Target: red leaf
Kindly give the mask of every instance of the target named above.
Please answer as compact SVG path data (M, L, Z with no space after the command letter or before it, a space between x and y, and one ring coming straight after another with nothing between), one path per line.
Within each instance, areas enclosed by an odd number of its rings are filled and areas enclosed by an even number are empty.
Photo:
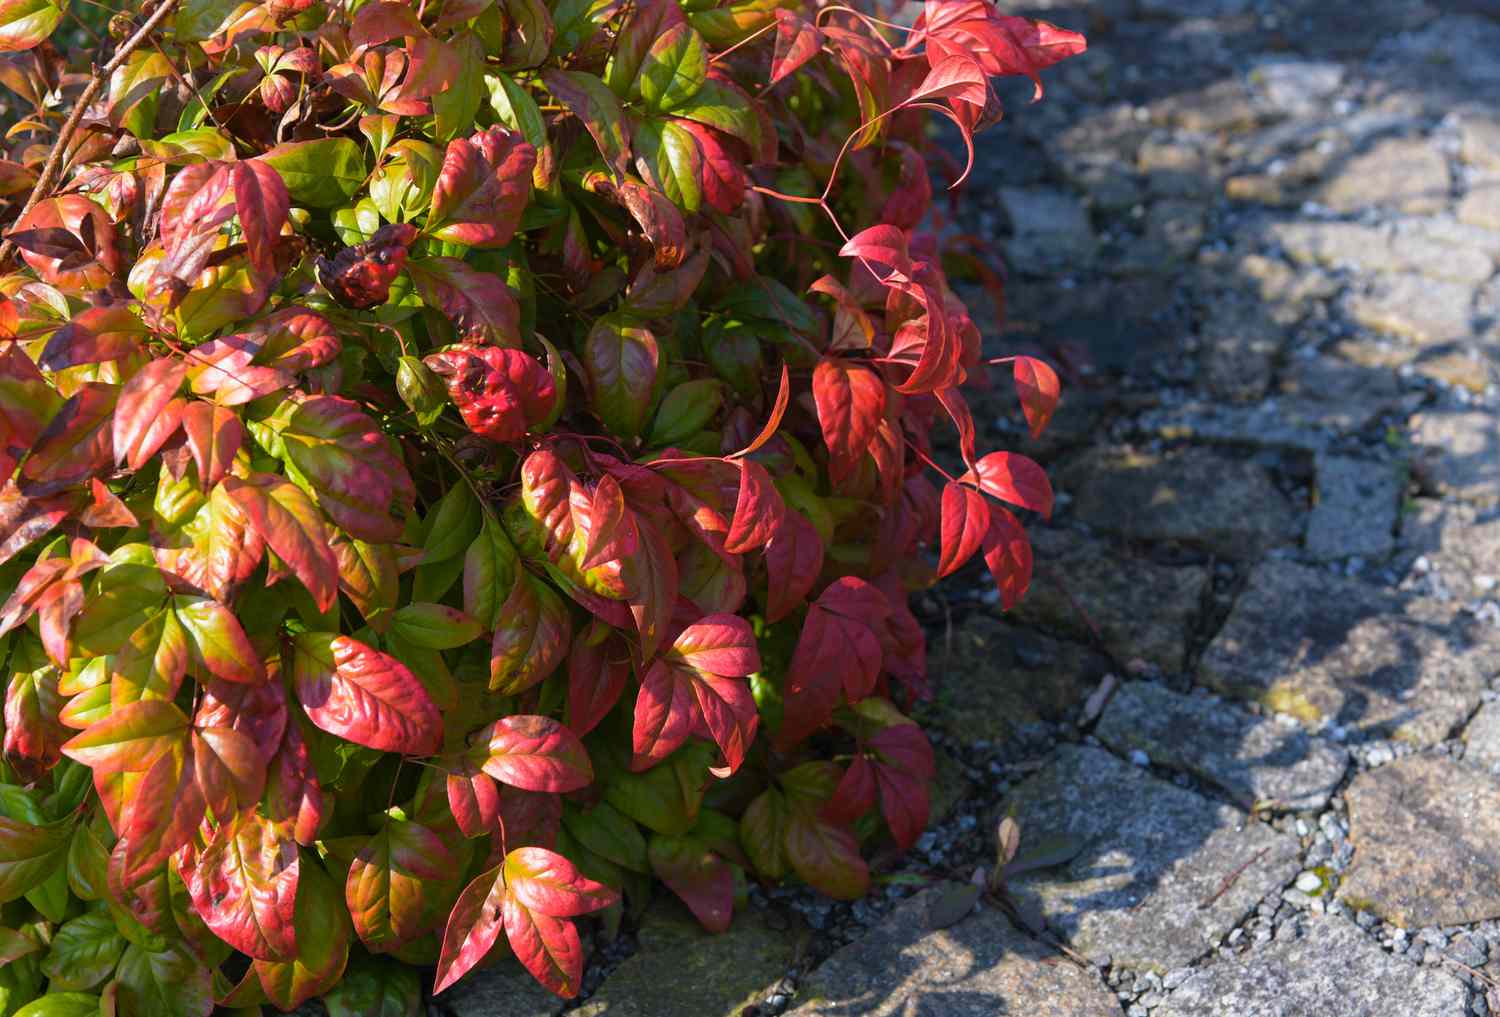
M365 309L384 304L389 298L390 286L405 267L409 249L418 236L418 231L408 223L395 223L381 227L364 243L340 250L331 260L320 258L316 265L318 280L341 305L356 309Z
M337 565L320 512L303 491L289 481L269 474L251 474L247 480L228 475L221 483L225 492L242 511L249 525L277 554L309 592L320 610L330 610L337 598Z
M889 613L889 604L879 589L861 579L844 576L829 585L810 609L787 672L785 718L779 741L786 748L797 743L831 719L842 692L852 704L870 694L876 683L883 659L878 629Z
M271 279L277 276L275 249L290 208L290 197L279 172L269 164L257 159L235 161L231 170L235 205L243 232L250 262L257 275L263 279Z
M979 548L990 530L989 504L980 492L969 486L951 482L945 484L942 496L939 577L947 576L965 564Z
M199 729L220 728L231 729L246 736L255 747L262 762L268 762L278 753L288 721L286 694L279 680L257 685L248 685L213 679L203 685L203 693L193 720Z
M255 684L265 681L266 675L263 663L235 615L224 605L205 597L178 596L174 598L174 612L187 636L195 661L213 675L228 681Z
M790 392L789 371L787 365L783 362L778 393L773 403L773 407L766 423L754 439L745 447L725 458L732 459L748 456L761 448L777 433L789 402Z
M31 448L63 401L17 342L7 342L0 350L0 477L9 478L17 461ZM14 305L8 299L3 306L12 317L16 314Z
M471 760L459 758L446 773L445 786L450 811L464 837L472 838L495 832L498 828L501 804L500 791L493 779Z
M370 541L396 541L400 536L405 508L409 508L415 497L412 482L399 453L374 420L350 400L332 396L315 396L303 399L280 434L288 456L316 490L319 505L334 523L354 538Z
M710 932L719 933L727 931L731 923L735 893L735 878L731 866L697 838L656 835L650 840L649 857L653 872L687 905L702 925Z
M566 604L551 587L522 570L497 616L497 623L491 646L490 667L490 689L509 695L519 694L550 676L567 654L571 639L571 618Z
M990 506L990 529L984 540L984 557L1002 597L1002 607L1006 610L1013 608L1029 588L1033 566L1033 552L1023 527L1010 512L996 506Z
M756 707L747 682L694 671L658 660L649 669L641 685L635 708L633 734L633 770L646 770L674 752L701 724L722 750L730 773L739 767L752 742L758 723Z
M950 387L937 390L934 394L948 414L959 434L961 454L965 463L972 467L976 460L976 433L973 418L967 403L957 387Z
M877 788L875 768L862 752L856 755L846 770L832 797L821 810L821 816L833 824L849 825L867 813L876 803Z
M569 657L568 710L569 727L581 738L598 725L619 700L631 672L629 652L617 638L606 638L594 643L580 637L575 643Z
M811 522L797 510L788 507L780 528L767 545L766 558L768 580L766 618L768 622L778 622L803 602L819 578L824 560L824 548L821 537Z
M442 743L442 717L421 682L399 661L354 639L331 633L308 632L296 636L292 674L298 697L310 720L321 729L369 748L411 755L427 755L436 752Z
M627 509L619 482L612 476L606 473L599 480L593 493L587 518L587 540L578 568L586 571L608 562L623 558L635 552L637 539L633 514Z
M501 910L507 895L502 863L482 873L469 883L460 894L447 920L435 977L434 994L441 993L475 966L490 951L502 927Z
M654 654L663 637L678 594L679 579L676 561L665 538L654 525L643 521L638 524L638 554L621 563L621 579L627 588L627 600L641 638L640 654L646 659Z
M289 960L296 955L294 908L299 875L299 853L295 843L282 837L264 817L249 812L234 822L220 825L183 874L194 910L216 936L245 955L262 960Z
M181 417L190 451L198 468L201 485L205 490L213 487L227 474L230 466L242 443L244 429L239 417L231 408L194 400L187 404Z
M292 721L286 724L281 744L269 764L264 810L268 819L303 846L310 846L315 841L323 816L324 800L298 722Z
M506 894L501 908L508 941L517 959L545 987L563 998L573 998L579 991L584 961L581 944L574 923L531 911L510 894Z
M537 847L520 847L506 855L503 872L509 894L528 910L556 918L576 917L606 908L618 900L618 894L608 887L584 876L571 861L556 852Z
M124 826L120 833L125 845L122 874L128 882L138 882L164 863L168 858L192 838L204 815L205 803L196 779L192 755L179 747L161 755L146 772L135 793L129 800Z
M785 503L764 467L748 458L740 460L740 482L733 522L724 546L726 552L733 554L747 553L763 546L781 529L786 513Z
M553 407L556 396L554 380L543 364L518 349L466 346L429 355L424 362L447 383L449 394L472 432L499 442L513 442L521 440L533 425L545 419Z
M517 133L496 125L469 138L450 141L433 191L427 229L440 239L480 248L501 247L508 243L517 228L530 197L533 170L536 160L536 150Z
M858 465L869 446L885 410L886 385L875 372L839 359L825 358L816 367L813 378L813 393L819 421L830 458L830 474L835 484L841 483Z
M1049 422L1058 404L1060 393L1059 379L1051 367L1043 361L1027 356L1017 356L1014 361L1013 370L1014 383L1033 437L1039 437Z
M983 457L960 480L997 499L1050 516L1054 500L1052 488L1044 470L1031 459L1014 453L994 452Z
M777 30L770 77L768 85L774 85L796 71L819 54L823 41L823 35L813 24L793 12L778 7L776 14Z
M266 774L266 763L260 747L250 736L227 727L206 727L192 733L194 767L198 783L209 812L221 822L226 822L240 811L252 809L259 801L263 792Z
M593 781L593 769L586 751L574 733L553 718L527 715L511 715L495 722L479 733L476 746L476 761L482 760L483 771L503 783L531 791L566 792L581 789Z
M138 520L121 499L110 491L97 477L91 480L92 503L80 514L80 521L84 526L96 529L113 528L117 527L130 528L140 525Z
M62 491L92 476L104 473L113 462L112 422L118 387L100 382L84 382L62 405L43 430L20 468L20 485L29 497L41 497Z
M914 271L908 248L908 238L906 233L894 226L882 224L865 229L848 240L839 252L842 256L859 258L903 279L910 279Z

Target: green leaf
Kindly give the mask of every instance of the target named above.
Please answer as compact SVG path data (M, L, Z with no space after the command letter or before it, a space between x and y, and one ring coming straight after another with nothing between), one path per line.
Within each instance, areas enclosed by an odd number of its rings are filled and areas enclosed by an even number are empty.
M676 122L669 120L644 119L637 126L633 139L636 166L644 178L676 204L690 212L698 211L702 197L702 152L692 134Z
M397 636L419 647L441 650L453 649L470 642L479 636L482 628L479 622L463 612L444 605L429 603L411 603L395 611L391 619L392 632Z
M259 158L279 171L294 202L318 208L336 207L348 201L365 181L367 171L363 153L357 144L349 138L338 137L286 143L275 147Z
M422 999L421 985L416 970L388 961L371 958L362 958L349 966L338 986L322 997L331 1017L417 1017Z
M178 7L173 34L175 40L182 43L205 41L218 34L234 12L240 8L242 0L184 0Z
M100 997L91 994L75 992L62 992L48 994L27 1004L16 1011L13 1017L100 1017Z
M0 52L14 52L28 50L40 44L50 36L62 18L63 10L48 0L0 0Z
M488 89L491 106L502 123L519 132L538 152L538 166L534 169L533 184L538 187L546 186L543 152L550 146L545 121L532 95L506 74L485 75L484 82Z
M213 1008L213 987L209 969L188 953L184 945L172 942L165 949L153 951L132 943L126 950L119 964L114 984L118 986L117 1017L208 1017Z
M74 823L72 819L36 825L0 816L0 903L12 901L24 895L48 878L65 861Z
M678 109L701 90L707 80L707 51L702 35L685 23L679 23L655 40L646 54L632 88L632 95L641 98L647 107L657 112L667 112Z
M440 143L445 143L473 128L484 88L484 78L472 70L483 66L485 55L483 44L473 32L464 32L449 41L458 59L470 71L459 75L453 86L438 92L432 97L435 139Z
M253 961L253 968L269 1000L281 1010L290 1011L335 985L347 962L352 930L346 905L337 887L319 864L305 857L302 862L295 912L295 938L298 945L298 958L288 962Z
M715 753L713 746L701 741L692 741L658 765L642 773L621 770L614 773L605 791L605 800L621 812L655 832L668 835L683 835L696 825L707 781L707 774Z
M647 844L636 823L607 802L603 802L586 811L566 807L562 821L569 833L594 854L625 868L644 873L650 873Z
M611 432L620 438L634 438L643 430L653 397L661 364L661 355L654 335L648 330L634 325L618 315L606 315L598 320L586 339L582 363L592 384L595 410Z
M618 173L623 173L628 160L629 148L626 132L626 119L616 96L596 75L575 71L546 70L542 76L548 91L571 112L580 119L596 143L607 164Z
M674 110L675 115L699 122L723 131L745 142L754 151L759 151L762 142L760 124L749 101L743 93L717 80L707 80L693 95L690 101Z
M697 379L674 387L665 397L657 411L649 442L657 447L679 444L707 426L723 406L723 385L715 379Z
M92 911L64 923L55 934L48 955L42 963L42 969L49 979L49 986L56 990L87 990L96 987L113 973L127 944L117 930L112 917L105 911Z

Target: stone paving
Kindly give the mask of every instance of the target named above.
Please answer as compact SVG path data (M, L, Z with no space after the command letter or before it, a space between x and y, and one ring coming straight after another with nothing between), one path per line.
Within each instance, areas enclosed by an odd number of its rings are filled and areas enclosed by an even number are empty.
M927 713L942 760L936 824L869 900L841 906L795 890L750 891L751 907L727 935L713 940L657 907L624 944L598 949L581 1011L593 1017L1112 1015L1119 1017L1484 1017L1500 1013L1500 137L1500 2L1485 0L1040 0L1020 9L1089 33L1091 52L1048 73L1046 102L1026 107L1027 83L1006 94L1008 119L985 136L965 227L996 240L1009 268L1008 333L988 337L996 354L1033 346L1063 367L1065 397L1050 434L1031 442L1001 387L974 407L992 447L1016 448L1047 463L1059 493L1056 518L1034 528L1039 574L1026 604L1004 618L978 575L961 574L922 604L940 688ZM1012 899L1046 924L1025 932L989 903L957 922L932 920L951 888L993 861L994 822L1013 814L1027 839L1070 834L1083 848L1068 863L1014 880ZM517 987L503 965L439 1008L459 1017L541 1017L559 1006Z

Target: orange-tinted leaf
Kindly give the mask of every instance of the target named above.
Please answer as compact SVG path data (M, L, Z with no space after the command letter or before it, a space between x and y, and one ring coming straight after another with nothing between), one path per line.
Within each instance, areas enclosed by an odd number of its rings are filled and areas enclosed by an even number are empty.
M298 698L311 721L323 730L370 748L412 755L427 755L436 752L442 743L442 718L421 682L401 662L354 639L332 633L307 632L295 637L292 673Z
M248 813L231 822L220 825L183 874L194 911L220 939L252 958L270 961L288 961L296 955L295 905L300 871L298 846L275 830L273 825L258 814Z
M568 792L586 787L593 779L593 769L588 756L575 734L552 718L528 715L511 715L495 722L483 730L476 739L476 755L485 773L505 784L531 791Z
M966 563L978 549L990 530L990 517L989 504L980 492L969 486L950 482L945 485L942 498L939 577L949 575Z
M1050 421L1059 401L1060 387L1057 375L1049 365L1038 359L1026 356L1017 356L1014 361L1013 370L1014 383L1033 437L1039 437Z
M247 479L228 476L221 482L225 492L242 511L250 526L291 569L322 611L332 607L337 597L337 562L329 544L328 533L318 509L300 488L282 478L266 474L253 474Z
M836 485L853 472L869 447L885 411L886 385L875 372L840 359L824 358L816 367L813 378L813 391L818 418L829 454L830 473Z

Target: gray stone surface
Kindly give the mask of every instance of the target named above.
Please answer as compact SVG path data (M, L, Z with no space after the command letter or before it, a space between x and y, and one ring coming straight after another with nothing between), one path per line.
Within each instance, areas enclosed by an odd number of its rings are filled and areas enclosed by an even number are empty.
M1467 163L1488 169L1500 169L1500 120L1482 115L1465 115L1460 120L1460 158Z
M1356 908L1372 911L1386 920L1406 928L1472 923L1500 917L1500 781L1440 756L1414 755L1357 775L1346 790L1355 857L1339 889L1339 897Z
M1500 499L1500 419L1491 413L1438 407L1414 415L1411 422L1412 440L1419 448L1417 463L1423 478L1445 493L1483 504L1492 504Z
M543 987L513 959L508 959L471 973L435 999L459 1017L552 1017L560 1011L563 1001Z
M718 935L706 933L684 907L671 899L654 902L638 933L639 950L610 974L599 991L583 1006L571 1012L578 1017L737 1017L745 1007L759 1001L790 967L804 932L800 925L788 926L784 917L753 909L738 913L728 932Z
M1038 905L1049 924L1076 950L1090 958L1108 954L1116 965L1164 970L1184 965L1209 949L1212 938L1223 935L1268 893L1289 881L1298 872L1297 842L1231 807L1215 803L1125 763L1100 748L1064 745L1050 764L1023 784L1000 808L1014 807L1021 829L1082 839L1087 847L1065 867L1019 877L1013 892Z
M1438 343L1468 336L1473 332L1472 287L1466 284L1431 279L1414 271L1371 276L1363 288L1348 291L1343 302L1345 312L1352 320L1373 330L1424 344Z
M1315 467L1315 498L1305 538L1306 549L1313 557L1325 560L1354 556L1379 557L1390 553L1394 546L1394 533L1405 471L1395 464L1336 455L1319 455Z
M1119 1017L1119 1004L1095 976L1066 961L1050 949L1016 930L997 910L983 910L944 930L928 931L926 914L931 900L943 890L940 886L909 899L864 937L833 955L800 984L792 1017L992 1017Z
M1045 565L1045 574L1034 578L1030 591L1012 613L1015 620L1055 632L1080 642L1092 642L1095 627L1104 641L1104 649L1122 665L1140 659L1172 672L1184 668L1189 632L1199 614L1209 580L1206 568L1161 565L1067 531L1037 529L1032 535L1037 559ZM1153 610L1144 613L1139 606L1149 602Z
M984 614L971 615L956 626L951 643L934 641L930 651L939 680L933 702L923 707L923 717L965 742L977 740L1002 741L1043 721L1057 721L1074 708L1109 669L1109 661L1096 650L1002 623Z
M1419 219L1400 222L1391 237L1391 252L1407 269L1429 277L1473 286L1487 280L1494 274L1496 258L1500 255L1500 232L1450 220Z
M1344 774L1349 755L1342 746L1308 734L1296 725L1249 714L1237 706L1201 696L1184 696L1155 683L1129 682L1113 696L1094 734L1121 755L1143 750L1153 763L1191 772L1221 787L1247 807L1259 801L1294 810L1321 809Z
M1273 320L1260 301L1226 295L1213 301L1202 329L1204 352L1204 368L1207 384L1214 393L1228 400L1245 402L1262 398L1270 387L1274 362L1283 344L1284 336L1281 327Z
M1097 529L1136 540L1155 541L1170 540L1200 546L1231 558L1249 557L1268 548L1295 540L1301 528L1296 510L1272 482L1267 470L1254 463L1196 447L1166 454L1099 447L1072 461L1061 475L1063 487L1075 496L1074 512L1080 520Z
M1456 217L1460 222L1493 231L1500 231L1500 170L1471 176L1465 193L1455 209Z
M1390 248L1387 231L1379 227L1349 222L1291 221L1272 225L1268 235L1283 248L1288 256L1302 265L1317 265L1332 268L1352 268L1364 271L1393 271L1401 265Z
M1220 959L1194 973L1153 1013L1153 1017L1390 1017L1463 1017L1467 1013L1465 987L1449 973L1435 968L1422 968L1384 952L1374 940L1344 918L1313 915L1301 936L1281 938L1238 957Z
M1438 211L1446 205L1451 184L1447 162L1435 145L1423 138L1388 137L1377 141L1351 159L1324 185L1322 200L1336 211L1350 213L1373 207L1393 207L1407 213L1424 214Z
M1345 78L1345 69L1341 64L1330 61L1277 58L1264 61L1255 67L1250 74L1250 82L1262 99L1276 111L1286 114L1311 114L1341 87Z
M1204 652L1199 666L1202 681L1221 692L1250 699L1295 717L1315 729L1326 723L1425 746L1442 740L1474 709L1485 684L1486 653L1428 615L1442 615L1441 607L1419 599L1405 600L1378 588L1286 561L1270 561L1257 565L1221 630Z
M1010 263L1018 271L1037 272L1052 268L1088 264L1095 254L1097 243L1085 208L1077 198L1063 191L1048 189L1028 189L1005 187L999 191L1000 206L1015 234L1006 245Z
M1500 595L1500 507L1483 507L1461 502L1447 502L1424 498L1415 501L1403 518L1401 545L1403 555L1413 567L1409 583L1416 589L1430 588L1433 593L1440 589L1459 602Z
M1500 703L1488 702L1483 705L1466 727L1464 733L1465 750L1464 761L1493 773L1500 767Z

